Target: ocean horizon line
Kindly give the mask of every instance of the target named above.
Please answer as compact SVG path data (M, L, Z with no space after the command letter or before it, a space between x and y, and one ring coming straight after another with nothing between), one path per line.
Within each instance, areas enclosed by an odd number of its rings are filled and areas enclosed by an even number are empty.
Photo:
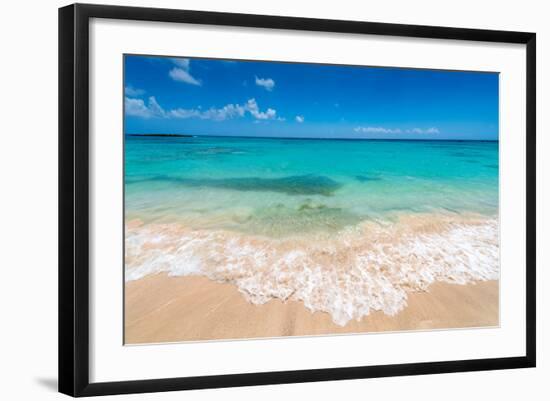
M216 135L194 134L168 133L125 133L125 136L132 137L144 137L183 138L226 138L249 139L287 140L324 140L347 141L368 141L407 142L499 142L499 139L452 139L448 138L442 139L404 138L350 138L316 137L289 137L241 135Z

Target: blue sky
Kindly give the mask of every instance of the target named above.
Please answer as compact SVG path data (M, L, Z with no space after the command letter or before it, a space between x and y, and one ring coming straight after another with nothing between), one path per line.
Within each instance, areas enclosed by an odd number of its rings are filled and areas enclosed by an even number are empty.
M498 73L485 73L345 66L313 64L158 57L125 55L125 131L130 134L153 133L177 133L181 134L282 137L409 139L459 139L498 140Z

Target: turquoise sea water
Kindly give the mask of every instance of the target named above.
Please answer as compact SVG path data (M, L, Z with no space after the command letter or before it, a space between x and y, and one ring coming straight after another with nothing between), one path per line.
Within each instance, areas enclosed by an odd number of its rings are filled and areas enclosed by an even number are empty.
M143 137L127 136L125 144L125 203L127 219L139 219L146 222L166 223L179 221L195 228L220 228L276 236L283 236L295 232L317 230L337 230L364 220L390 220L400 213L474 213L494 217L498 212L498 142L466 141L417 141L274 139L207 137Z
M216 281L234 284L249 302L261 304L275 298L300 300L309 310L328 312L336 324L343 325L379 309L390 315L396 314L407 305L407 292L427 289L435 280L463 284L483 280L499 279L498 203L498 142L262 139L209 137L127 137L125 143L125 280L135 280L150 274L202 275Z

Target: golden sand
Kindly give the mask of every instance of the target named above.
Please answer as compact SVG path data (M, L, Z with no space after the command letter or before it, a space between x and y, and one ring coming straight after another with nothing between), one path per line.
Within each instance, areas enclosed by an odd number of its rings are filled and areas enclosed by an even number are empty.
M125 343L130 344L250 338L317 335L372 332L499 326L499 281L487 281L466 285L455 285L438 282L431 285L427 292L414 292L408 294L407 306L395 316L388 316L381 312L374 312L358 321L354 320L342 327L335 324L328 313L320 312L311 313L300 301L287 301L273 300L261 305L250 304L234 285L218 283L200 276L170 277L165 274L156 274L125 283Z

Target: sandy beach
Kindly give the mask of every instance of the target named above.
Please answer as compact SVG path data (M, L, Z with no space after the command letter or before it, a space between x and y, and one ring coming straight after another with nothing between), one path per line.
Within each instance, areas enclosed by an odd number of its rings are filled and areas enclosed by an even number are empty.
M131 344L273 337L319 335L389 331L418 330L499 326L499 281L486 281L465 285L457 285L438 282L431 285L427 292L413 292L408 295L408 305L395 316L389 316L381 312L374 312L358 321L354 320L342 327L334 323L327 312L310 312L300 301L288 301L272 300L262 305L250 304L234 285L215 282L207 278L198 276L172 277L165 274L156 274L125 283L125 344Z

